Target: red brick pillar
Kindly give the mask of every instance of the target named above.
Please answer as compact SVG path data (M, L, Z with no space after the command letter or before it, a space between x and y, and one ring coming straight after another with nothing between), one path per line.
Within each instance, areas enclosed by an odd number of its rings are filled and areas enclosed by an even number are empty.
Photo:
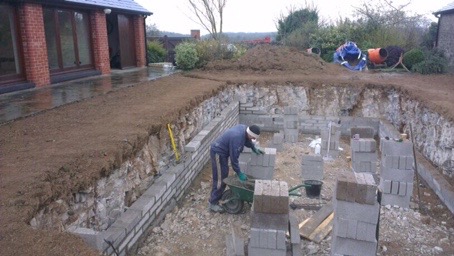
M111 71L110 66L110 59L109 52L108 39L105 14L102 9L98 11L93 11L90 16L91 22L91 30L93 45L93 50L94 64L95 68L103 74L110 74Z
M147 65L146 61L146 57L145 36L145 32L144 17L140 16L141 15L138 15L134 16L134 28L135 42L136 62L136 66L138 67L142 67Z
M28 81L34 83L38 88L50 84L50 75L48 63L47 50L45 36L43 17L43 8L38 4L24 3L19 9L21 37L25 62L24 61L25 76Z

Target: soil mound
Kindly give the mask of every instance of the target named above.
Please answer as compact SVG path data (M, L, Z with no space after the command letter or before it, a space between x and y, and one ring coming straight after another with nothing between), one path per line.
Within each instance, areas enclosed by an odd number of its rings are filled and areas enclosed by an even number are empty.
M216 71L229 70L267 71L269 70L292 71L308 71L311 73L341 72L342 68L334 64L325 62L317 55L307 53L296 48L272 45L259 45L248 50L242 57L235 61L229 60L212 61L203 69Z

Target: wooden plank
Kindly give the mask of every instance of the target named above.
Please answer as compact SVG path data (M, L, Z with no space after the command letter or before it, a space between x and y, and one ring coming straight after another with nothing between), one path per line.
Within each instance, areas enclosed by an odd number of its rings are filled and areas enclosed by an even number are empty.
M300 229L300 235L305 238L309 239L310 234L312 234L317 227L333 212L333 206L331 202L330 202L324 206L311 217L299 225Z
M332 213L321 223L323 224L319 225L309 237L310 240L316 242L316 243L320 243L329 233L332 230L333 224L334 213Z

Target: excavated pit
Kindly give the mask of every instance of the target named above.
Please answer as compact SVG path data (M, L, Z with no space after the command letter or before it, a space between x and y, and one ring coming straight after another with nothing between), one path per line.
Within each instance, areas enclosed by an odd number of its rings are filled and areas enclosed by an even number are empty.
M380 120L385 121L389 127L392 123L395 130L394 134L404 133L411 134L409 127L410 122L414 131L416 145L427 158L441 166L452 157L452 151L449 147L454 138L448 136L452 128L452 122L425 108L420 108L418 102L402 95L398 90L387 90L368 88L362 89L328 86L309 89L301 86L283 85L260 87L249 85L240 85L230 89L226 89L193 109L173 122L171 128L177 142L181 161L185 162L195 152L187 152L187 145L218 116L230 106L230 99L238 99L244 105L249 107L247 111L235 110L239 115L234 122L246 123L250 120L254 120L268 131L279 132L278 126L260 123L260 119L270 118L275 121L282 117L284 105L297 107L301 119L300 130L302 134L319 134L320 127L327 126L327 121L341 119L344 126L342 134L348 137L349 127L368 126L378 131ZM87 233L99 236L108 230L131 206L159 177L178 165L168 135L168 130L162 129L159 134L150 136L142 149L135 153L135 157L126 161L108 177L99 180L95 186L75 194L73 200L67 202L60 200L41 210L30 222L33 227L45 229L63 227L68 231L74 232L85 237ZM175 204L183 196L184 192L176 192L169 201L161 204L162 212L156 212L155 218L145 220L155 225L159 223ZM193 181L207 161L205 156L201 165L189 179ZM451 176L450 170L444 170L447 178ZM162 191L160 195L165 198L166 191ZM314 127L313 118L318 122ZM351 117L350 113L354 113L356 117ZM189 182L183 186L188 187Z
M207 161L205 144L227 127L239 122L247 122L252 116L264 118L269 132L277 132L285 106L297 107L300 119L301 135L316 134L327 122L341 119L344 126L343 136L349 135L348 129L356 125L372 126L377 132L383 124L396 134L405 133L410 134L410 123L413 130L419 161L428 167L421 174L428 186L432 187L432 193L437 194L448 208L453 212L453 150L454 132L451 112L424 98L435 92L428 90L426 94L406 89L390 81L401 74L372 74L372 82L357 74L347 73L312 56L292 50L265 47L255 49L235 63L213 63L204 70L170 77L164 80L136 86L84 102L79 103L11 124L17 133L4 130L10 136L38 136L43 129L37 119L45 118L48 123L67 122L68 126L54 126L54 130L72 130L71 137L80 139L79 148L88 148L81 154L58 154L59 144L71 150L71 144L65 144L60 137L42 136L41 140L50 143L43 153L49 153L51 147L56 164L44 173L44 182L16 191L19 198L8 201L13 207L32 206L21 213L21 219L37 231L47 230L57 239L61 231L81 236L91 247L109 254L120 252L134 252L138 241L143 241L150 229L160 224L167 214L186 197L189 189L202 172ZM100 118L97 122L105 124L103 132L84 130L68 129L81 125L93 128L95 124L84 117L85 112ZM177 161L166 124L170 124L181 160ZM44 246L38 245L40 253L56 246L47 238ZM33 204L20 198L33 192ZM38 152L32 143L20 141L25 146L32 146L29 151ZM165 98L156 106L151 102L157 97ZM100 143L108 143L110 149L117 147L115 151L104 149ZM148 213L137 207L139 201L143 207L148 207ZM241 109L241 105L251 107L250 113ZM36 167L43 167L43 162L36 158ZM160 107L176 107L172 113ZM19 234L31 233L21 226ZM60 159L69 157L73 161L68 164ZM18 239L0 239L15 244ZM127 132L109 136L109 131L115 134L118 130ZM190 91L184 91L180 86L188 86ZM9 157L14 151L4 150ZM16 250L7 246L8 252ZM152 83L160 84L153 88ZM77 121L68 120L68 116ZM240 102L239 106L231 105Z

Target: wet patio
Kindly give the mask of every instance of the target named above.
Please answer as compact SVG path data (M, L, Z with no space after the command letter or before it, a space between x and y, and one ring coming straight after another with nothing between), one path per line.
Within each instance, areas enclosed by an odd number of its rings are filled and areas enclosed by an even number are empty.
M0 125L9 122L13 120L31 115L66 104L101 95L116 90L134 85L142 82L154 80L163 77L168 76L176 72L175 70L158 67L146 67L124 70L112 70L111 75L106 75L80 79L51 85L46 87L29 89L12 93L0 94Z

